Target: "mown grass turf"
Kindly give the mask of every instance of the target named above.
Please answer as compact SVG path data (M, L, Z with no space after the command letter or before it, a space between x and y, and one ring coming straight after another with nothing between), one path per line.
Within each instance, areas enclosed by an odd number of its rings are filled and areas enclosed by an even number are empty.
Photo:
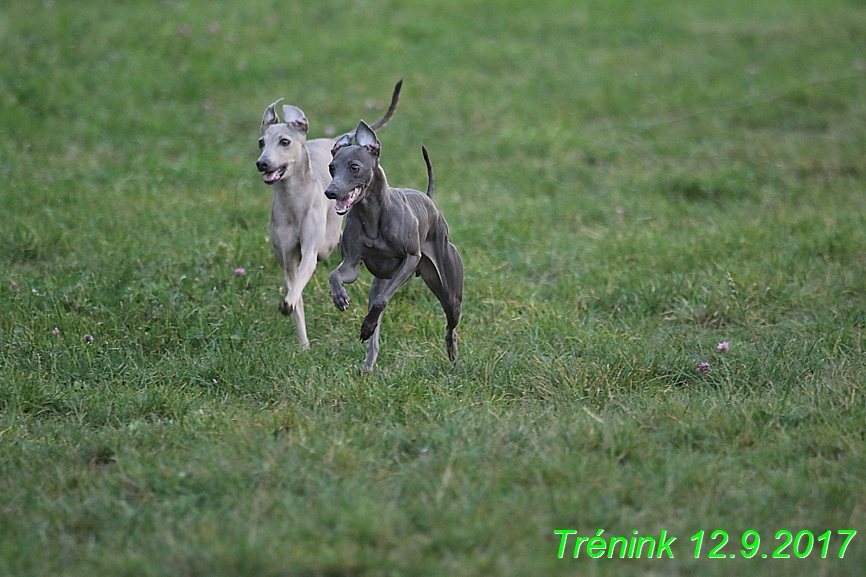
M866 427L864 360L866 233L866 7L861 1L717 2L378 2L281 3L253 2L6 2L0 13L0 575L804 575L859 576L866 565L865 535L856 535L841 560L839 530L865 529ZM423 143L429 148L437 178L436 198L467 267L459 361L450 365L443 349L444 318L434 298L418 280L404 286L385 312L380 360L373 375L358 374L365 348L357 339L371 277L350 286L351 308L342 314L331 303L326 278L340 257L323 262L304 294L312 350L300 352L291 322L277 313L281 278L266 238L270 193L255 171L257 129L264 106L281 96L306 111L314 137L380 117L394 83L402 77L405 89L396 116L379 134L391 184L424 188ZM602 536L676 535L671 559L557 558L561 529ZM805 559L772 559L780 531L833 532L825 560L819 542ZM741 536L758 530L762 554L743 560ZM725 560L707 558L719 528L730 535ZM690 536L707 532L700 560Z

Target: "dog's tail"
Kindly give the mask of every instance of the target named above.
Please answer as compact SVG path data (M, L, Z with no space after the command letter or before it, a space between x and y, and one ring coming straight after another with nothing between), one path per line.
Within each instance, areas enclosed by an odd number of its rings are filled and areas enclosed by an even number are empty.
M434 190L434 177L431 163L429 157L427 149L422 144L422 151L425 161L427 168L428 180L428 184L426 193L428 197L432 199L432 195Z
M392 117L396 109L398 102L403 80L401 79L395 86L390 105L386 113L382 118L370 125L370 128L375 131L384 126Z

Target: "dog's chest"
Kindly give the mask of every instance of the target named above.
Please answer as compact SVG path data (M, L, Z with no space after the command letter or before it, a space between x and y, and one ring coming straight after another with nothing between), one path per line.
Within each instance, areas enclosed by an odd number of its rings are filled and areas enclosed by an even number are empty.
M389 280L400 267L404 260L404 257L390 256L379 252L366 254L362 259L365 266L375 277Z
M292 186L286 183L280 183L275 187L271 210L273 222L292 225L302 222L311 210L322 210L325 203L322 190L315 186L314 182L310 181L306 186Z
M347 226L347 229L344 233L344 242L350 242L363 259L376 258L377 254L389 259L395 255L395 251L392 243L389 242L382 233L382 229L377 226L364 225L361 221L356 221L355 226Z
M344 233L342 242L346 248L358 255L368 270L375 276L381 278L390 278L406 257L405 247L400 243L396 243L386 237L378 226L373 234L371 230L372 227L364 227L360 221L356 220L352 222L347 222L347 227Z

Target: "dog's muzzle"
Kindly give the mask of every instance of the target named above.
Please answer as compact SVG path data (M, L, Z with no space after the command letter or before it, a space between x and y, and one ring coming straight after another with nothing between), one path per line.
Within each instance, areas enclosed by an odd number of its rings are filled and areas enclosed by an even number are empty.
M256 163L257 171L258 169L262 173L262 178L265 183L271 185L278 181L283 177L287 170L287 165L285 164L278 167L274 170L270 170L270 163L266 160L259 159Z
M335 207L335 211L340 215L345 215L359 199L364 189L363 185L357 185L345 198L340 198L336 191L329 187L325 192L326 197L332 200L336 200Z

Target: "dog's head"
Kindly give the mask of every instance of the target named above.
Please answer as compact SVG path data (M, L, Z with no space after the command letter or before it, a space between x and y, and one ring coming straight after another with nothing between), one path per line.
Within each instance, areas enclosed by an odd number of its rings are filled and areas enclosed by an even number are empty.
M300 156L301 148L305 146L309 124L302 110L293 106L283 105L284 120L281 124L274 107L283 99L280 99L269 106L264 113L261 126L262 135L258 142L261 154L256 163L256 167L262 174L263 181L267 184L273 184L283 178Z
M332 150L333 158L329 168L333 180L324 192L328 199L336 200L335 210L339 214L344 215L363 198L378 166L381 146L374 131L362 120L354 132L346 135L337 140Z

